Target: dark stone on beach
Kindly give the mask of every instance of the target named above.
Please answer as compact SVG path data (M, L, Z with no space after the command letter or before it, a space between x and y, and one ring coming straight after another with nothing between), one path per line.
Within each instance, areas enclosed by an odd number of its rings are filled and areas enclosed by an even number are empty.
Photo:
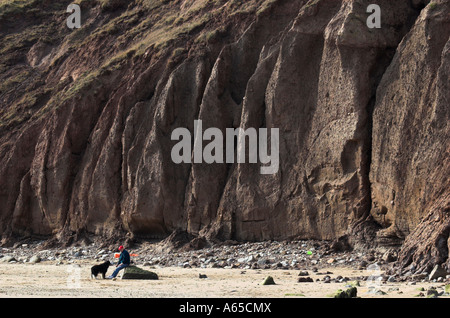
M275 284L274 280L272 276L267 276L262 283L262 285L275 285Z
M332 294L333 298L352 298L357 297L357 288L355 287L351 287L344 291L340 289L333 295Z
M157 280L159 276L155 273L150 271L144 270L136 266L130 266L125 268L122 277L122 279L130 279L151 280Z

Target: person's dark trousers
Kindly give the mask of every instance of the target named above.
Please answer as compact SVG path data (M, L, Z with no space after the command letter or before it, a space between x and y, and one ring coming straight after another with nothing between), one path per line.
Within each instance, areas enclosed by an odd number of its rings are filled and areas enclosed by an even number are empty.
M111 276L111 278L115 278L119 272L121 270L129 266L129 264L122 264L118 266L115 270Z

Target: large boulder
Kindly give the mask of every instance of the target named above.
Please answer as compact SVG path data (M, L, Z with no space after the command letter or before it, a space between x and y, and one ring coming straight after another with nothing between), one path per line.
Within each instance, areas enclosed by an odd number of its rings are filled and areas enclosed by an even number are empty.
M336 298L353 298L357 297L357 288L355 287L351 287L344 291L340 289L336 291L337 292L332 295L330 295L331 297Z
M444 277L445 278L447 274L448 274L446 270L439 265L435 265L435 266L431 272L429 276L429 280L431 280L436 279L440 277Z
M124 269L122 275L121 279L130 279L151 280L158 280L158 276L156 273L146 270L140 268L136 266L129 266Z

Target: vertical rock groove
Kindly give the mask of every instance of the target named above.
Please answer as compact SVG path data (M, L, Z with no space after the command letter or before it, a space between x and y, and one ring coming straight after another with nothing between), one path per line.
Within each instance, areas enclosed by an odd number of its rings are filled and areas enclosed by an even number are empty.
M448 260L448 186L444 176L448 175L449 123L448 100L449 0L375 1L382 9L382 27L371 29L366 25L368 0L294 0L230 2L180 1L150 3L145 1L132 1L128 6L106 8L93 2L81 5L86 15L81 30L57 29L44 40L38 40L45 34L24 34L29 26L20 26L4 15L0 16L2 55L0 62L0 99L5 106L0 111L0 232L4 245L18 237L41 235L66 240L84 233L106 237L162 238L179 229L211 239L259 240L299 238L332 240L347 236L354 247L375 246L403 247L401 261L405 266L414 262L427 269L417 255L432 255L434 263ZM202 120L203 129L218 128L224 135L227 128L278 128L280 134L278 171L270 176L259 173L262 163L173 163L170 150L177 143L170 138L174 129L182 127L190 131L193 148L194 120ZM436 234L428 242L426 238L435 219L439 219ZM14 41L4 29L25 36L24 41ZM56 14L48 24L57 26L63 19ZM34 10L37 25L44 23L39 10ZM423 249L413 245L413 238L425 243ZM13 72L21 76L10 79Z

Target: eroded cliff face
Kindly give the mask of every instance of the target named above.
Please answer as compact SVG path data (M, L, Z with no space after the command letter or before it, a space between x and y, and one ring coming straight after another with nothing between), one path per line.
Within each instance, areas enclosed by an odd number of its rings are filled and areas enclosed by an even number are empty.
M372 188L372 205L371 214L384 228L377 233L377 240L381 242L406 239L399 262L404 266L414 262L418 270L430 271L433 264L450 263L448 258L450 229L449 224L449 207L450 143L450 134L449 123L450 107L449 98L450 44L449 40L450 30L449 2L434 6L430 5L421 12L413 27L397 48L397 52L378 87L373 117L372 158L370 177Z
M171 2L139 1L108 7L99 2L82 2L83 26L79 31L68 31L62 25L49 41L28 41L13 55L8 49L1 77L5 79L19 69L29 77L28 83L2 86L2 119L0 147L0 228L4 243L29 235L55 236L66 241L68 236L89 233L109 237L127 234L135 238L164 237L177 229L212 239L261 240L297 237L331 240L346 236L353 246L400 246L406 237L400 260L405 266L413 262L448 263L449 233L449 57L450 1L401 1L327 0L309 1L287 0L283 1L250 1L238 4L232 1L175 1ZM194 120L201 120L205 129L215 127L225 132L226 128L279 128L279 170L274 174L260 174L260 163L173 163L170 150L177 142L170 139L174 129L185 126L194 136ZM372 2L381 6L382 27L377 30L366 27L367 7ZM13 30L15 23L2 15L0 25ZM52 15L54 24L65 23L63 15ZM2 31L2 44L8 40L7 31ZM424 242L420 250L414 242Z

